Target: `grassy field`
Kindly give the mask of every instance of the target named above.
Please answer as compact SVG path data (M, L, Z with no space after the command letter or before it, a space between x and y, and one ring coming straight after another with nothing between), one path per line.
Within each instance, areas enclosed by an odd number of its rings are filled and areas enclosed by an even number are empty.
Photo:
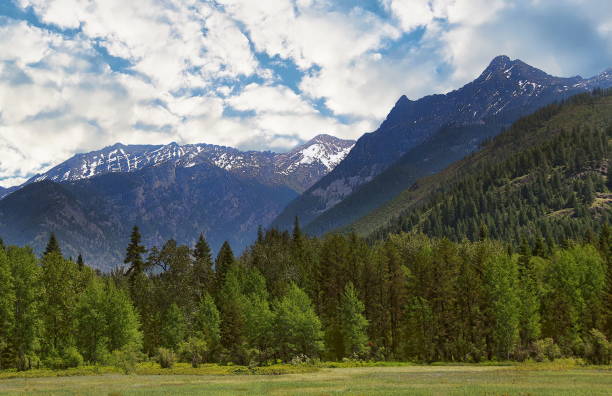
M612 369L608 367L584 369L577 366L571 367L532 364L513 366L424 366L321 368L313 372L279 375L187 375L183 374L165 375L140 374L134 375L109 374L63 377L11 378L0 380L0 395L102 395L106 396L135 395L445 395L556 395L590 395L612 395Z

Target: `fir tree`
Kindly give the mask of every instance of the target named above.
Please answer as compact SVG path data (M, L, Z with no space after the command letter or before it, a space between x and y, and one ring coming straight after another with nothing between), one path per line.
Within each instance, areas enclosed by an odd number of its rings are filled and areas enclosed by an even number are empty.
M298 216L295 216L293 229L292 236L294 242L298 242L301 241L302 236L302 232L301 230Z
M138 275L144 271L145 264L143 260L142 255L146 252L146 248L141 244L141 235L137 226L134 226L131 235L130 242L127 248L124 263L130 265L126 274L130 275L130 279L133 280L134 276Z
M56 238L55 233L52 232L49 239L44 252L44 255L47 255L51 253L57 253L61 256L61 250L58 242Z
M84 265L84 261L82 256L79 252L79 254L77 258L77 264L79 269L82 270L83 270L85 263Z
M221 247L215 262L215 270L217 290L218 290L223 286L225 279L227 273L233 265L235 261L234 254L229 244L226 240Z
M212 291L214 280L214 274L212 268L212 260L210 247L205 239L203 234L200 234L199 238L195 246L193 253L194 258L192 280L193 278L193 290L197 301L199 301L206 292Z

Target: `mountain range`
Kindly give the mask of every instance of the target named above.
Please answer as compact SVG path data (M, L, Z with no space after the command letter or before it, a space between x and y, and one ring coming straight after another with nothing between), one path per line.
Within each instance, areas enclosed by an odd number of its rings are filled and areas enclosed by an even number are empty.
M365 134L355 142L323 134L286 153L247 151L207 144L128 145L118 144L75 156L42 174L36 175L20 186L0 189L0 234L9 244L30 245L40 254L51 232L55 232L67 257L83 253L87 263L105 270L120 264L132 225L140 226L146 247L159 246L172 237L179 243L192 245L202 231L215 252L226 239L238 252L254 241L259 226L289 229L297 216L307 233L317 235L333 230L354 230L365 236L382 228L416 202L426 202L437 187L420 188L432 176L440 172L483 148L519 119L554 102L562 102L578 94L612 86L612 69L586 80L580 76L565 78L552 76L521 61L499 56L473 81L447 94L430 95L414 101L402 96L376 131Z
M518 119L552 102L559 101L579 93L612 86L612 68L588 80L578 76L566 78L552 76L519 60L512 60L506 56L497 56L476 79L457 90L445 94L430 95L414 101L402 96L376 131L363 135L349 154L337 167L288 205L272 224L276 228L289 229L297 216L309 233L318 235L350 224L386 202L421 178L435 173L477 149L482 142L498 134Z
M308 142L286 153L243 151L227 147L199 144L181 146L175 143L160 146L116 144L98 151L77 155L18 187L0 201L0 234L8 243L31 246L39 253L44 247L50 232L54 232L61 241L66 255L75 257L81 253L90 264L107 270L120 262L132 225L140 225L146 246L158 245L173 237L180 243L193 243L200 232L205 233L214 251L227 239L238 252L252 241L259 226L269 224L285 205L329 171L350 151L355 142L321 134Z

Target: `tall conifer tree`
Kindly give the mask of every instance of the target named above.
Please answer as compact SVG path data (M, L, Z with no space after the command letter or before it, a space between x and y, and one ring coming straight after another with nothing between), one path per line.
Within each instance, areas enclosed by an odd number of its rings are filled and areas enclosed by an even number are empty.
M215 262L216 286L217 290L220 290L224 283L226 275L229 270L233 265L235 261L234 255L229 243L225 241L222 246L219 252Z
M193 267L193 273L192 277L193 281L193 289L196 300L199 302L206 292L210 292L212 288L214 280L213 275L211 250L203 234L200 234L193 253L194 260Z
M143 272L145 268L145 264L142 255L146 252L146 248L141 244L141 235L137 226L134 226L131 235L131 239L129 244L127 248L126 255L124 263L129 265L127 273L131 277L129 278L133 280L135 276Z
M59 244L55 235L56 234L52 232L51 234L45 250L43 255L46 255L54 252L59 254L60 256L61 254L61 250Z

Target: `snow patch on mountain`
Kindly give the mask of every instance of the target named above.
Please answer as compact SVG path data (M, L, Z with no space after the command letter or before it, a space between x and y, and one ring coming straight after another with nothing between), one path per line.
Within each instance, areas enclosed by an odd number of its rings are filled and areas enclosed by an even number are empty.
M286 184L299 191L304 190L333 169L349 152L355 142L341 139L328 135L318 135L310 141L286 153L280 153L249 151L242 151L229 147L206 144L192 144L180 145L174 142L166 145L124 145L119 143L90 153L78 154L41 175L34 176L26 184L47 180L58 182L72 182L109 173L134 172L146 168L171 163L178 167L189 168L205 163L213 165L233 173L255 178L268 184ZM295 176L299 181L287 180Z

